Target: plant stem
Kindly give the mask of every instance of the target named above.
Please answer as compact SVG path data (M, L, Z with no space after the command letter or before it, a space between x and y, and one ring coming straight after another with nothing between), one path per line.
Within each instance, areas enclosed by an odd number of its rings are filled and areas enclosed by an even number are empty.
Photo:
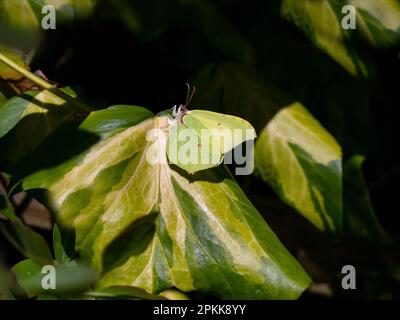
M12 69L16 71L34 83L42 88L47 90L69 103L74 105L80 110L86 112L90 112L91 110L90 108L73 97L69 95L55 86L49 83L40 77L29 71L21 66L17 64L13 61L0 52L0 61L2 62Z

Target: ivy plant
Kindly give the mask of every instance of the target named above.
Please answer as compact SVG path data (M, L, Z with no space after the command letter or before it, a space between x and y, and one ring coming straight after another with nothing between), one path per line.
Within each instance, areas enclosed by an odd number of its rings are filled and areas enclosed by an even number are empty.
M43 0L0 1L0 47L0 232L24 258L8 270L0 263L0 299L186 299L194 292L223 299L296 299L312 285L312 279L293 255L283 244L251 201L243 185L223 162L226 154L246 142L254 140L254 174L261 184L269 186L278 200L292 208L320 232L336 240L348 233L361 239L386 243L389 239L374 210L362 169L366 148L360 147L360 137L339 122L347 111L366 128L371 122L356 117L362 112L370 121L365 82L374 76L373 50L397 45L400 35L400 6L395 0L382 0L379 9L373 0L283 0L270 4L259 4L253 15L268 13L269 27L262 18L237 31L232 22L236 17L222 14L223 3L198 0L188 1L176 0L160 5L158 1L109 3L105 1ZM33 60L41 61L43 32L40 28L41 7L48 4L55 4L60 25L66 27L85 20L98 9L103 13L97 17L108 22L115 20L140 44L161 52L180 68L189 70L197 92L192 101L174 107L163 101L161 110L145 104L103 104L80 94L80 87L69 83L61 85L47 79L43 72L30 70ZM205 165L182 163L176 152L183 144L175 138L184 129L199 137L202 129L247 130L250 134L224 145L222 139L213 137L191 145L199 159L215 151L217 159ZM51 241L23 219L14 198L22 193L41 202L51 214ZM343 5L353 5L357 10L358 30L344 30L341 25ZM49 291L41 285L44 266L53 266L57 273L57 290ZM190 36L178 52L171 52L170 29ZM291 38L292 27L297 27L305 39ZM258 38L268 29L270 42ZM117 61L104 60L105 69ZM319 105L327 96L330 100L324 107ZM310 57L306 66L299 62L305 57ZM369 49L362 52L358 40ZM350 143L343 143L342 130ZM274 24L283 27L271 33ZM59 59L55 70L67 56Z

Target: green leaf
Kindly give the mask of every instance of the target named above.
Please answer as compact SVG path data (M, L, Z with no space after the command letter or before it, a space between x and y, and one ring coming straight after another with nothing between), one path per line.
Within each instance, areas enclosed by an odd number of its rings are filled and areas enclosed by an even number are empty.
M42 12L42 8L47 5L53 5L56 11L56 20L57 26L64 24L73 22L75 18L86 18L91 12L96 1L92 0L0 0L0 52L4 53L15 62L22 66L27 67L37 47L39 46L41 38L40 33L46 31L41 27L42 19L46 16ZM0 61L0 78L8 80L17 80L23 78L20 74L14 71Z
M63 297L85 291L96 281L97 276L92 268L83 264L71 263L55 266L55 289L44 289L42 285L42 281L45 276L49 274L46 270L43 270L43 265L28 259L20 262L15 265L12 270L19 284L30 297L45 293L45 294Z
M74 246L74 240L72 236L73 235L68 234L63 236L57 224L55 222L53 229L53 246L54 256L57 262L61 264L66 263L70 261L70 257L64 248L64 244L66 246Z
M341 12L343 5L340 1L334 0L283 0L281 6L281 15L287 20L293 23L302 30L313 44L331 56L337 62L353 75L368 76L369 72L366 62L360 56L350 42L350 34L348 30L343 29L341 23L343 16Z
M2 194L0 194L0 214L2 214L11 221L14 222L20 222L20 220L16 215L12 206L10 202L6 196Z
M53 296L54 295L44 294L39 294L36 299L37 300L58 300L57 297Z
M11 290L10 289L10 282L11 284L9 271L5 269L2 265L0 260L0 301L3 300L15 300L15 298Z
M344 221L346 229L353 234L370 241L379 242L386 242L389 238L380 223L373 208L369 194L368 188L364 180L362 169L362 165L365 159L362 155L355 155L348 160L344 165Z
M41 263L50 263L52 260L52 256L49 248L46 241L42 236L23 224L22 222L0 222L0 230L4 235L16 249L20 251L23 255L31 259Z
M16 49L10 48L3 45L0 45L0 52L10 59L11 59L19 65L23 67L27 68L27 64L23 57L24 55L22 52ZM0 62L0 78L4 79L5 80L18 80L22 78L21 74L15 71L6 65L4 63Z
M23 255L40 263L49 263L53 260L47 243L41 235L37 233L27 226L23 224L22 220L15 214L12 205L6 197L0 194L0 213L10 220L9 222L0 222L0 230L3 234L17 250L19 250Z
M188 296L180 291L175 289L168 289L158 294L161 296L166 298L170 300L190 300Z
M42 265L30 259L27 259L20 262L13 267L12 270L16 278L19 285L24 289L28 296L34 296L38 294L42 289L41 282L43 274L41 276Z
M85 293L85 297L86 296L102 299L133 299L138 300L136 299L153 300L168 300L162 296L150 294L143 289L130 286L112 286L110 287L102 288L98 289Z
M24 255L40 263L48 263L52 261L52 256L49 247L43 237L24 224L14 212L13 208L7 198L0 194L0 213L10 220L9 222L0 222L0 230L13 246Z
M398 0L347 0L348 3L356 8L357 16L357 30L359 30L364 38L374 47L386 47L396 45L400 39L400 4Z
M63 145L55 132L37 151L36 160L43 169L37 171L31 168L22 183L24 189L40 188L50 190L51 206L60 225L74 229L76 233L76 249L81 256L89 260L102 276L99 282L99 287L120 286L132 286L139 287L151 293L158 293L173 286L182 291L203 291L223 298L270 299L293 299L298 297L311 281L299 264L287 251L250 202L224 166L189 175L176 167L168 165L166 154L168 117L152 117L147 109L131 106L116 106L108 109L91 113L81 126L79 132L71 132L64 136ZM83 152L56 166L46 167L44 155L49 156L47 149L63 158L67 156L69 143L84 143L83 133L92 134L96 133L103 138ZM107 125L103 120L108 117Z
M265 128L261 133L255 145L255 167L257 174L277 192L281 199L293 207L316 227L329 233L340 233L342 226L342 184L341 149L334 139L300 103L296 103L280 111Z
M78 111L74 105L67 103L61 98L49 91L44 90L42 91L33 91L27 92L19 96L12 98L0 106L0 148L2 151L2 156L0 160L0 165L7 170L14 167L17 163L40 144L50 132L54 130L60 123L73 115L72 119L79 119L83 117Z

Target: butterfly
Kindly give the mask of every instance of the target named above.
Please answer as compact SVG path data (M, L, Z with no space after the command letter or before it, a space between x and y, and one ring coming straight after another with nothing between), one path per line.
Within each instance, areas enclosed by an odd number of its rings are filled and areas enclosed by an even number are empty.
M189 110L188 106L195 92L195 88L190 92L190 87L187 83L188 89L186 103L175 106L170 110L170 115L168 121L169 131L167 147L167 151L168 159L174 164L192 174L198 171L208 169L217 166L223 162L224 154L228 152L248 140L254 140L256 137L256 132L250 123L238 117L204 110Z

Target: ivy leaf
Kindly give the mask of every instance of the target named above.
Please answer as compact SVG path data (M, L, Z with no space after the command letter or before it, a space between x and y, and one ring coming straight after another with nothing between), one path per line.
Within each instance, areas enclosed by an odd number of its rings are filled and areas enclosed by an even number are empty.
M274 189L284 202L289 204L319 229L331 233L340 233L342 226L342 184L341 149L334 139L300 103L296 103L280 111L262 131L255 145L255 169L258 175Z
M71 259L72 253L74 249L74 244L75 240L72 232L67 232L61 233L60 229L55 222L53 229L53 248L55 260L61 264L68 263Z
M19 50L0 45L0 52L4 54L7 57L12 60L19 65L25 68L27 68L27 63L25 59L24 58L24 54ZM4 63L0 62L0 78L4 79L5 80L18 80L22 78L21 74L15 71L6 65Z
M52 261L52 256L49 248L46 242L42 236L31 229L22 223L18 222L0 222L0 230L3 234L17 250L18 250L25 256L39 262L44 263L48 263Z
M286 299L296 299L310 283L310 279L298 263L287 251L250 202L224 166L206 170L190 175L176 167L168 165L166 154L168 117L152 117L148 110L132 106L115 106L108 109L91 113L75 134L80 137L79 142L83 143L82 133L99 135L102 139L86 150L72 157L65 155L69 152L68 143L77 143L72 131L61 140L55 131L48 140L38 148L35 158L42 170L29 169L21 184L24 189L45 189L50 192L51 206L60 225L74 229L76 233L76 249L81 256L89 260L102 277L99 282L99 287L120 286L132 286L139 287L151 293L158 293L173 286L182 291L203 291L223 298ZM70 160L48 168L42 155L49 154L46 150L50 150L61 157Z
M190 300L188 296L182 292L178 290L174 289L168 289L164 291L159 293L159 295L169 300Z
M0 222L0 230L3 234L17 250L18 250L25 256L41 263L50 263L52 260L52 255L45 239L39 234L24 224L16 215L9 201L2 195L0 195L0 212L11 221L4 222Z
M74 118L79 119L85 117L74 105L67 103L61 98L46 89L42 91L30 91L18 96L12 98L0 106L0 147L2 154L0 164L6 171L10 170L23 158L40 144L48 134L58 126L62 122L74 114ZM62 89L68 92L72 92L68 89Z
M380 223L373 208L366 183L365 183L362 171L362 165L365 159L362 155L356 155L347 160L344 166L344 221L346 229L353 234L365 239L376 242L386 242L389 238Z
M296 0L283 0L281 6L281 15L287 20L293 23L302 30L313 44L328 54L351 74L365 77L369 75L369 67L365 61L361 58L350 42L350 35L349 31L343 29L341 23L343 16L341 10L344 4L336 0L304 0L300 1Z
M0 260L0 301L3 300L16 300L11 289L10 291L11 282L11 278L8 270L4 268Z
M56 11L56 21L57 25L69 23L73 22L75 18L86 18L91 12L96 1L92 0L0 0L0 51L15 62L26 68L33 56L36 49L40 43L40 33L45 31L41 28L42 19L46 16L42 12L42 8L47 5L53 5ZM20 74L14 71L0 61L0 78L7 80L18 80L22 78Z
M13 222L19 222L20 220L17 215L16 215L12 206L9 200L2 194L0 194L0 213L6 217L8 219Z
M29 297L37 296L44 293L62 297L66 295L75 294L87 290L95 281L97 276L92 268L83 264L73 263L55 266L55 289L44 289L41 282L48 272L42 272L43 268L43 264L38 263L32 260L28 259L20 262L15 265L11 269L15 276L19 285L23 288Z
M41 284L41 280L44 275L41 275L42 265L30 259L27 259L20 262L13 267L12 270L16 278L18 283L24 290L29 296L33 296L39 293L42 289Z
M374 47L386 47L396 45L400 39L400 3L396 0L382 0L378 1L374 0L346 0L349 4L354 6L357 10L357 28L365 39Z
M85 295L86 296L92 297L100 299L130 299L139 300L137 299L146 300L169 300L161 296L150 294L143 289L130 286L112 286L110 287L102 288L87 292Z

